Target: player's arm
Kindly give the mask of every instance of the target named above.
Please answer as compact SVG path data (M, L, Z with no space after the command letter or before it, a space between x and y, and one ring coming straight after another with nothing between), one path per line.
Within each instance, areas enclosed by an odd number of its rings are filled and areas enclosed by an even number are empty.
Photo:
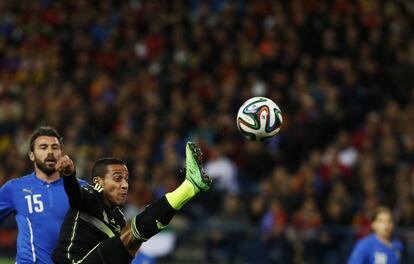
M0 189L0 222L1 222L16 209L14 209L14 204L12 198L13 197L12 192L12 182L8 180Z
M68 197L69 202L70 206L74 209L79 209L83 203L85 198L81 187L79 182L76 177L76 170L73 161L65 154L61 159L57 160L56 169L60 174L63 178L65 191Z
M347 264L363 264L368 263L368 255L369 257L368 251L373 249L371 249L369 248L366 243L362 243L362 241L359 241L354 248L350 257L348 260Z

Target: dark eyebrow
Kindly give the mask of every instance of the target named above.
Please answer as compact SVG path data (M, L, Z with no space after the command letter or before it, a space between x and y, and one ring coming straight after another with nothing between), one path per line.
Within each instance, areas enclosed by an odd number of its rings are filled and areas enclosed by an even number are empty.
M116 176L123 176L124 174L123 173L119 172L114 172L113 175ZM128 176L128 174L126 174L124 175Z
M39 146L48 146L50 145L46 143L43 143L39 144ZM52 143L54 144L51 144L51 146L60 146L60 145L56 143Z

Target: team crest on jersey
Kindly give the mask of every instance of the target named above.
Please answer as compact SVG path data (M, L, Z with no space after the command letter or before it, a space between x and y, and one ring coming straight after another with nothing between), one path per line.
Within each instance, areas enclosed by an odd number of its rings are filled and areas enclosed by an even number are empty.
M374 264L387 264L387 255L384 253L376 251L374 254Z
M121 229L122 228L118 225L116 223L115 219L111 218L109 222L106 223L108 223L114 228L117 233L120 233ZM104 210L104 220L107 221L108 219L106 212Z

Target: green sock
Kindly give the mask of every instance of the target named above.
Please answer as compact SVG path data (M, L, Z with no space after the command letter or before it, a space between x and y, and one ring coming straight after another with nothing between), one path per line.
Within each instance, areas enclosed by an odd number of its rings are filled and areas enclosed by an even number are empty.
M168 193L165 195L169 204L175 209L178 210L182 208L182 206L186 204L191 198L195 196L196 193L193 185L189 180L185 179L183 183L176 189L172 192Z

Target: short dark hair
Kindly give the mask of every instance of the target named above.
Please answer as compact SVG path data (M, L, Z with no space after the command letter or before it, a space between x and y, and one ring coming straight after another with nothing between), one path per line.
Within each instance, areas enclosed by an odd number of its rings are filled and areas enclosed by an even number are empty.
M44 136L54 137L58 139L60 145L62 146L62 142L63 140L59 133L56 130L56 129L50 126L40 126L33 132L30 138L30 151L33 151L34 149L34 144L35 140L39 137Z
M371 222L374 222L378 217L381 213L385 213L390 215L393 216L392 211L389 207L385 206L377 206L372 212L371 218Z
M126 167L126 163L120 159L112 157L105 157L98 159L94 164L92 170L91 178L97 177L104 178L106 173L107 173L107 166L110 165L118 164L125 165Z

